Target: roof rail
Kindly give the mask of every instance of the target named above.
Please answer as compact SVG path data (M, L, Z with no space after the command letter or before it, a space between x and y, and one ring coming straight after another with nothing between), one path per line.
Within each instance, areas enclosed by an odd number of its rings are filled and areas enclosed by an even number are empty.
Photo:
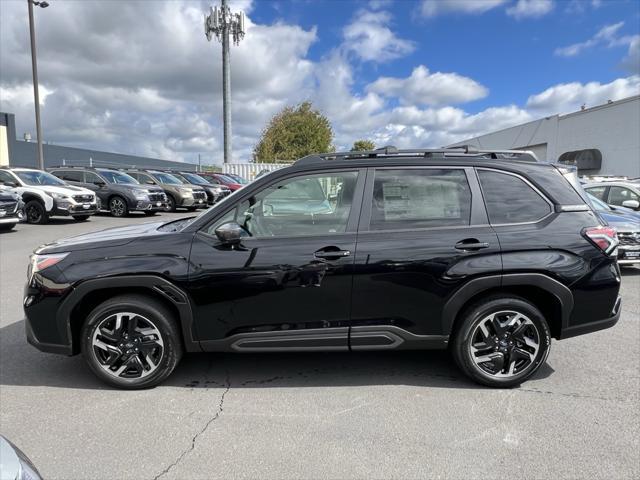
M532 162L538 162L539 160L533 152L524 150L512 150L478 149L469 145L435 149L399 149L394 146L387 146L368 151L359 151L333 152L308 155L298 160L295 164L303 164L312 163L329 160L379 158L386 157L439 158L450 157L483 157L493 159L503 159L518 160Z

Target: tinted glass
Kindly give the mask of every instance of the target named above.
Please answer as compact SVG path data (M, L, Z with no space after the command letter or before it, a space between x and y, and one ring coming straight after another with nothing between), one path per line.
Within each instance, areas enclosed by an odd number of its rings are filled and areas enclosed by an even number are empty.
M631 190L627 188L615 186L611 186L609 194L609 203L615 205L622 206L623 201L632 200L640 201L640 197Z
M186 174L182 174L183 178L185 178L186 179L188 183L199 185L204 185L209 183L203 178L198 175L185 173Z
M602 211L611 211L612 209L611 207L601 200L593 195L589 193L588 192L588 197L594 209Z
M494 224L505 224L537 221L551 212L551 207L531 186L519 177L494 171L478 170L479 177L490 222Z
M47 172L41 171L17 171L16 174L25 184L35 186L40 185L59 186L63 186L65 185L63 181Z
M117 184L138 184L139 182L135 179L129 175L124 173L115 171L107 170L100 170L100 175L105 178L108 183Z
M590 194L599 199L604 200L604 195L607 187L605 186L596 186L594 187L587 187L585 190Z
M408 229L466 225L470 224L471 194L464 170L454 169L408 169L406 170L380 170L376 171L374 184L370 230Z
M70 181L83 182L83 175L81 171L55 171L51 173L63 180Z
M17 183L15 179L9 173L4 171L0 171L0 183L7 183L11 184L12 183Z
M99 177L98 175L93 172L91 172L87 171L86 173L85 171L85 183L90 183L94 184L99 183L104 183L104 180Z
M153 173L153 175L158 182L164 184L182 185L184 183L171 174L163 173L157 172L159 173Z
M345 232L349 215L352 205L357 177L357 172L336 172L331 174L307 175L282 181L266 188L238 205L208 229L208 233L213 234L218 226L233 221L243 226L251 236L258 237L319 235Z

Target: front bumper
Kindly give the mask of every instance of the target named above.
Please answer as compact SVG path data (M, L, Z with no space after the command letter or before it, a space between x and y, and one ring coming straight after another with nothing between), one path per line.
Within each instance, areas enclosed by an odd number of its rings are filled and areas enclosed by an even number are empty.
M618 264L624 265L635 264L640 264L640 245L636 246L619 245L618 248L618 257L617 255Z
M42 352L72 356L73 354L73 350L71 345L46 343L39 341L34 332L28 317L25 320L25 329L27 342Z
M167 202L165 201L138 200L134 205L129 208L132 211L164 211L167 207Z
M13 224L18 223L24 221L24 215L21 209L16 212L11 214L0 216L0 224Z
M89 203L80 203L62 202L58 200L54 200L53 204L53 208L49 215L58 216L77 216L94 215L98 210L97 202Z

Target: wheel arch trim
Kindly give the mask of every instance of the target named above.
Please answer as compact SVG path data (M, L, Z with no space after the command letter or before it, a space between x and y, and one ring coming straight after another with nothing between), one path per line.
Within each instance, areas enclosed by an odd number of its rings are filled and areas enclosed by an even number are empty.
M569 320L574 304L573 295L570 289L558 281L546 275L538 273L515 273L511 274L495 275L473 279L455 291L443 307L442 318L442 332L447 335L451 334L457 316L471 298L485 291L502 287L520 287L533 286L543 290L557 299L561 309L561 330L565 330L569 325Z
M71 317L74 308L79 305L88 294L105 289L133 287L145 289L162 297L173 305L178 312L179 316L178 320L184 343L185 350L189 352L202 351L199 342L193 338L193 313L188 295L181 289L165 278L155 275L126 275L128 276L107 277L92 279L84 281L75 286L62 302L56 314L56 321L59 332L66 332L69 346L73 349L73 337Z

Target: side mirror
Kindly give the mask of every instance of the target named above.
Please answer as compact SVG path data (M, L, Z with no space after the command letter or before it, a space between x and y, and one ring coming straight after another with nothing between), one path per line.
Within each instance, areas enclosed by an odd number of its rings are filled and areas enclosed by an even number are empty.
M636 200L627 200L622 202L622 206L628 208L636 210L640 208L640 202Z
M230 245L236 245L241 242L242 238L250 236L248 232L241 226L235 222L230 222L222 225L215 229L215 233L217 237L223 244Z
M0 182L1 183L6 186L14 188L20 186L16 183L18 182L8 181L2 181L4 182Z
M101 181L96 181L94 182L93 182L96 186L101 187L105 186L105 183Z

